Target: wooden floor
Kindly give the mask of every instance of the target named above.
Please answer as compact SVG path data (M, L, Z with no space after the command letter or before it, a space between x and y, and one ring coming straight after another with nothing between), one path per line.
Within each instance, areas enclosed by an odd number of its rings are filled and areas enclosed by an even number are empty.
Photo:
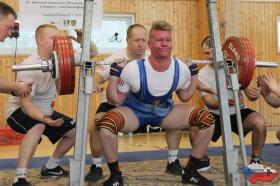
M130 162L125 162L120 165L123 172L125 185L130 185L141 186L145 185L150 186L159 185L164 186L175 185L179 186L182 185L180 176L176 176L165 173L166 160L152 160L154 161ZM119 151L122 152L143 151L156 150L161 150L166 149L166 145L164 132L157 133L136 134L131 137L128 135L119 136ZM212 157L211 158L211 169L208 171L202 174L215 183L215 186L225 186L223 161L221 156ZM38 168L28 169L28 179L33 185L40 186L69 186L69 178L53 179L42 179L40 176L40 169ZM8 159L17 158L19 145L14 145L12 146L0 146L0 159ZM38 147L35 155L36 157L43 156L49 156L52 154L54 147L45 137L42 142ZM0 172L0 186L11 186L15 174L15 170L4 170ZM89 183L85 182L84 186L101 186L108 177L109 173L108 167L104 165L104 177L96 183ZM182 132L182 139L180 144L180 148L190 148L189 137L189 132ZM260 186L266 185L273 186L280 186L280 178L276 177L271 182L258 182L253 185ZM275 136L275 131L269 131L267 137L266 143L279 143ZM276 170L280 170L280 164L268 164L267 166L271 167ZM222 139L220 138L217 143L211 143L210 146L222 146ZM245 138L246 144L251 144L251 133ZM233 140L234 144L239 144L238 136L233 135ZM188 157L179 159L182 165L186 164ZM86 174L89 171L90 165L87 165L85 169ZM244 178L240 176L241 185L245 185L243 183ZM87 152L90 155L90 150L88 145ZM67 154L72 156L73 150Z
M159 150L166 149L167 147L165 140L164 132L159 132L155 133L149 133L133 134L131 138L127 135L119 136L119 152L147 151L152 150ZM35 154L35 157L50 156L54 150L54 146L49 142L47 138L43 138L42 143L39 145ZM9 146L0 146L0 159L8 159L17 158L18 151L19 145L11 145ZM180 148L190 148L189 137L188 138L189 132L182 132L182 140L181 138ZM268 131L266 143L279 143L275 135L275 131ZM210 146L222 146L222 137L215 143L211 142ZM249 133L245 139L246 144L251 144L251 133ZM233 134L233 140L234 144L239 144L239 139L237 135ZM73 154L73 149L68 152L68 156ZM90 154L90 149L88 144L87 154Z

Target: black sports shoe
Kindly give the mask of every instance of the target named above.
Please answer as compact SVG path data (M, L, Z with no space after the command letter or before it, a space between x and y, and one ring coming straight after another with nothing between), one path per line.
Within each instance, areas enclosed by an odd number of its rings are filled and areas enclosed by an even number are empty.
M206 171L210 169L210 158L209 160L208 156L206 156L201 159L199 165L198 163L197 171Z
M189 184L201 186L214 186L213 182L209 180L201 175L195 170L184 170L184 174L182 176L182 183L185 184Z
M180 164L179 160L177 159L176 158L175 162L169 163L168 161L165 172L171 174L178 175L182 175L183 173L183 169L181 165Z
M41 176L46 177L67 177L69 174L70 173L62 168L63 167L58 166L52 169L49 169L44 166L46 165L43 165L42 169L41 167Z
M103 173L102 168L98 167L95 166L97 165L92 164L89 172L85 177L85 181L90 182L96 182L102 178L103 177Z
M29 182L24 178L18 178L18 181L12 184L14 185L11 186L32 186L30 182Z
M261 159L255 160L252 158L250 162L250 164L255 163L262 164L262 160Z
M105 181L103 185L106 186L123 186L123 181L122 174L120 171L119 173L115 173L110 175L109 179Z

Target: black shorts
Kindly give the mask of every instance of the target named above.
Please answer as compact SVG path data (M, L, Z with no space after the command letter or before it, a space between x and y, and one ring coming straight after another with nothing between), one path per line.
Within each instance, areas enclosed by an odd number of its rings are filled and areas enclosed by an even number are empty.
M107 102L104 102L100 104L96 112L96 114L99 113L103 112L107 112L115 108L116 108L116 106L111 104Z
M47 136L52 143L54 144L66 133L70 130L76 127L76 123L73 119L58 112L54 111L52 115L49 117L53 119L53 120L61 118L63 118L64 122L60 127L53 127L49 125L45 124L46 126L43 135ZM34 126L42 122L33 119L24 113L22 112L21 108L19 108L9 117L6 120L9 126L15 131L19 133L26 134L28 130L29 130Z
M216 122L215 123L215 128L214 133L212 137L212 141L215 142L218 140L221 135L221 129L220 120L220 116L215 114L213 114L215 118ZM231 127L232 132L236 133L237 135L239 134L238 130L236 114L232 115L230 115ZM248 108L245 108L240 110L241 114L241 118L242 122L246 119L247 116L256 111L252 110ZM244 136L246 136L249 131L247 131L243 130Z

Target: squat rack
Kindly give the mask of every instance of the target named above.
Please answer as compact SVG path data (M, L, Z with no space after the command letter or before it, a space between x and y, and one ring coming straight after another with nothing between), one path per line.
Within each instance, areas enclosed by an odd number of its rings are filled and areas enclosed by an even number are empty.
M221 124L223 144L223 160L224 168L225 184L231 186L240 186L240 178L238 162L238 149L233 147L230 117L229 108L228 104L222 104L228 102L227 91L227 83L226 78L229 74L230 78L231 87L234 94L235 108L237 119L238 128L240 141L240 145L242 154L243 166L247 166L247 159L244 141L243 131L238 97L239 85L237 75L237 70L232 65L233 73L229 73L227 70L228 68L227 63L225 63L221 49L219 26L217 16L216 0L206 0L209 30L211 42L213 45L213 54L214 60L213 60L215 72L215 76L219 101L220 122ZM245 185L249 185L248 181L244 180Z
M81 61L78 98L77 119L76 136L74 152L74 157L70 161L70 186L83 186L84 180L84 173L87 138L90 95L92 94L93 84L93 65L90 59L90 49L92 18L94 0L85 0L84 3L83 37L82 42L82 54ZM219 101L221 121L224 152L223 156L225 180L226 185L235 186L240 185L240 176L238 170L238 150L233 148L233 144L231 134L231 130L229 110L229 106L226 104L221 104L227 102L226 76L224 68L224 64L223 55L221 49L219 28L217 19L216 0L206 0L209 30L214 49L214 65ZM238 81L235 77L234 81ZM236 85L236 82L232 83Z

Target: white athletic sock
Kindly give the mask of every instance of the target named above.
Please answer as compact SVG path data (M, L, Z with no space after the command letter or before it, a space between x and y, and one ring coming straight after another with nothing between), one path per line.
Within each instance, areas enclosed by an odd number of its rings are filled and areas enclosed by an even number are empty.
M16 177L14 179L14 183L18 181L18 178L26 178L26 176L27 168L17 168L16 171Z
M102 165L102 157L98 158L96 158L92 157L93 164L97 166L95 167L100 167L101 169Z
M177 157L178 155L178 149L176 150L168 150L168 159L169 163L176 162L174 161L179 158Z
M52 169L58 166L60 162L60 159L55 159L57 158L50 157L48 161L45 166L46 166L47 169Z

